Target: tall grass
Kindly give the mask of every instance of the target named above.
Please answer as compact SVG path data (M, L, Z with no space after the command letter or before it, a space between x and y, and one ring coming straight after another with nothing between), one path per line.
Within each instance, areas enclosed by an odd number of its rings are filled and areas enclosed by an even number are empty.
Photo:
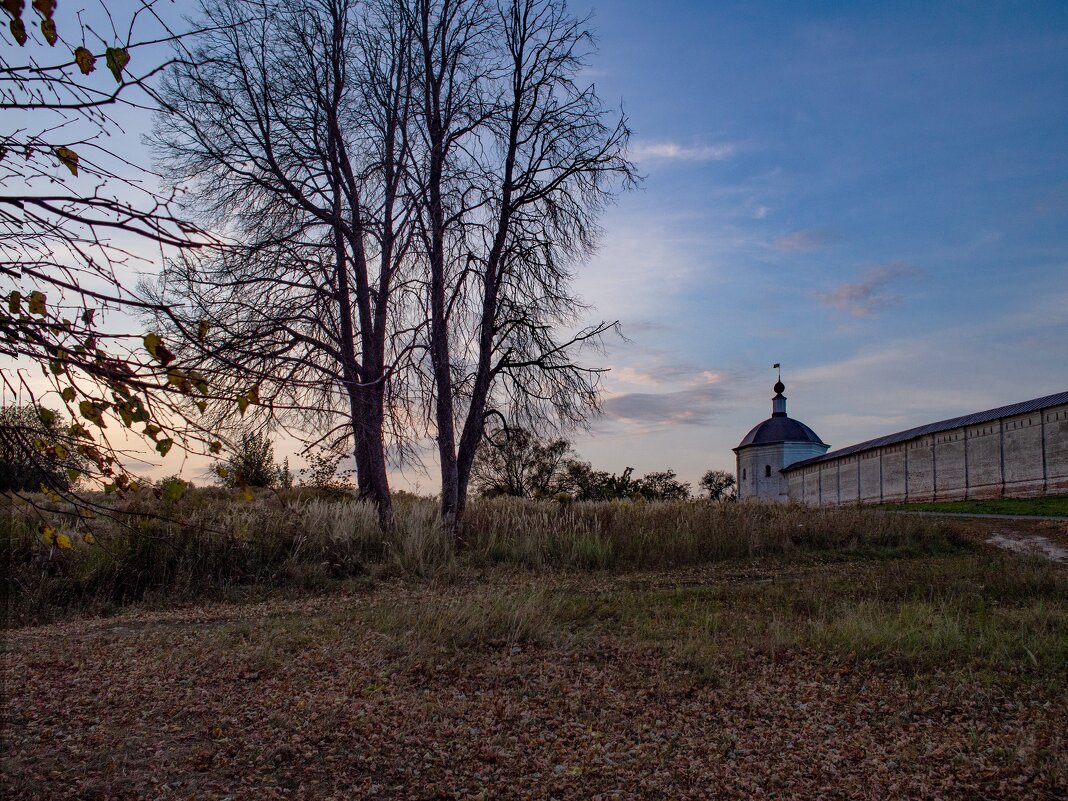
M392 572L426 577L461 568L505 564L538 571L656 569L798 550L875 551L882 549L938 549L952 544L952 530L937 520L892 515L868 508L816 509L765 504L655 503L616 502L567 504L506 499L474 501L468 509L462 547L456 551L442 536L436 503L432 499L399 498L395 529L383 534L372 506L355 500L322 498L304 493L262 494L249 504L220 489L190 490L178 503L163 503L147 492L112 503L113 514L98 517L92 524L94 543L82 542L71 510L53 506L43 514L9 498L0 509L0 545L8 626L44 619L69 606L101 608L147 598L189 599L243 585L280 585L306 589L326 586L333 580L368 573ZM72 549L58 549L44 541L40 532L44 524L69 533Z

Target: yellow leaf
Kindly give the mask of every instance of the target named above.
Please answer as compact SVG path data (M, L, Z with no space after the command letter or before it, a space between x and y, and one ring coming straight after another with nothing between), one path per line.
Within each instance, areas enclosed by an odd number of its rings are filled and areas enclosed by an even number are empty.
M245 396L239 396L237 399L237 404L241 415L244 414L249 404L248 398Z
M19 18L10 20L9 27L13 37L20 46L24 46L28 38L24 22Z
M67 167L74 176L78 176L79 157L76 152L65 146L62 146L55 149L55 154L62 164Z
M258 386L252 388L247 394L247 398L249 403L254 404L259 404L259 391Z
M49 526L43 526L41 532L44 542L50 545L54 545L56 540L57 533L55 529Z
M84 400L79 403L78 409L82 417L92 422L101 428L106 428L102 413L102 407L96 403L88 400Z
M75 61L83 75L87 75L94 71L96 58L87 48L80 46L74 50L74 55Z
M61 396L65 402L72 402L76 396L76 392L74 388L69 386L62 389Z
M17 291L12 291L8 297L8 309L11 314L18 314L21 310L21 293Z
M246 503L250 503L254 501L255 497L252 491L247 487L242 487L242 497Z
M198 330L198 339L203 340L206 338L210 328L209 324L207 320L203 319L199 321Z
M54 20L50 19L44 19L40 24L40 28L44 37L50 46L54 46L58 40L58 34Z
M61 549L65 550L73 548L73 544L70 538L65 534L60 533L55 535L55 544Z
M30 293L28 306L31 314L42 316L45 314L46 306L46 297L41 291L34 291Z
M175 368L173 368L167 371L168 382L175 387L182 389L188 389L190 386L188 379L182 371Z
M109 48L105 50L106 64L114 76L117 82L122 82L122 72L130 60L130 56L128 52L125 48Z
M87 531L82 534L82 540L85 544L90 545L95 544L95 537L91 532Z
M157 357L157 350L162 341L160 337L152 332L143 337L144 346L153 357Z

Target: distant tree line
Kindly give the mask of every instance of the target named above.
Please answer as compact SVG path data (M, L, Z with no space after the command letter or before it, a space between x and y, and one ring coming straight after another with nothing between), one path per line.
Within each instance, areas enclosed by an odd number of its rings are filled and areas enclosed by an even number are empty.
M600 501L625 499L654 501L683 500L691 498L691 484L679 481L674 470L655 471L636 478L631 467L618 474L594 469L591 464L580 460L567 439L542 439L528 429L517 428L500 430L484 440L476 456L472 477L473 488L484 497L567 498L586 501ZM699 482L698 488L710 501L733 499L734 476L724 471L708 470Z

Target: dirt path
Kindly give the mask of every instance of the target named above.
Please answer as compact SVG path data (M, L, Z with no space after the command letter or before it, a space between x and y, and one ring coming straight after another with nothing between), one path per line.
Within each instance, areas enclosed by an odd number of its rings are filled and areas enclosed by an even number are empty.
M1024 534L1010 530L994 532L985 540L994 546L1020 554L1035 554L1044 556L1055 562L1068 564L1068 549L1053 542L1046 537L1032 534Z
M1030 518L1018 516L972 515L953 515L958 518L966 518L970 528L974 529L982 541L997 548L1024 555L1035 555L1047 558L1059 564L1068 564L1068 518Z

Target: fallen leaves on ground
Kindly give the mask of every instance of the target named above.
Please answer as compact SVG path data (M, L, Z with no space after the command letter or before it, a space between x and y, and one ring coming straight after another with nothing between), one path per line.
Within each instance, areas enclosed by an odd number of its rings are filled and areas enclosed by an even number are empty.
M810 652L724 661L711 683L654 645L600 632L558 632L545 641L486 642L465 650L405 645L405 633L387 634L367 623L370 605L437 604L469 590L395 584L349 595L155 612L133 612L102 620L78 620L6 633L2 657L3 796L24 799L466 799L943 798L1054 799L1068 794L1068 717L1063 689L1044 684L962 679L958 673L911 676ZM568 585L623 586L694 581L696 577L665 574L652 577L572 578Z

